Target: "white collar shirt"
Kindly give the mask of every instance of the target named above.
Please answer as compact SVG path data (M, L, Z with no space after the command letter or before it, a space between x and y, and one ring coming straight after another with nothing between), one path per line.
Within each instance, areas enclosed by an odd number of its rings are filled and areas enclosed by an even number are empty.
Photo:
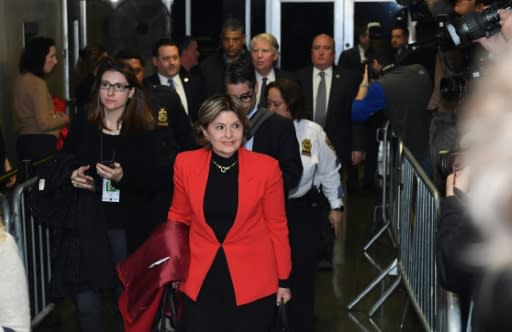
M183 107L186 113L189 114L188 109L188 104L185 91L180 77L179 74L178 74L173 77L172 78L174 84L175 90L179 97ZM161 85L164 85L169 86L168 77L166 77L158 73L158 75Z
M260 101L260 97L262 82L263 78L266 77L267 79L266 85L267 83L267 85L272 82L276 80L275 72L273 68L272 68L268 75L264 76L263 76L256 71L255 72L256 80L258 84L257 95L256 103L258 106Z

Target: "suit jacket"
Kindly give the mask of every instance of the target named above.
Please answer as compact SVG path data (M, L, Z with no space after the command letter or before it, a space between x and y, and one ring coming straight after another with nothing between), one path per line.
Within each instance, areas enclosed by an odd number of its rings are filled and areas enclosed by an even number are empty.
M193 122L197 120L197 113L202 103L206 99L206 95L204 83L200 75L196 74L190 74L182 68L179 74L185 93L187 101L188 109L188 115L191 121ZM157 73L145 78L145 86L153 86L161 85L159 78Z
M182 68L179 73L185 92L187 100L188 108L188 113L191 120L193 122L197 121L197 117L198 111L200 107L206 98L206 89L203 78L200 74L193 72L189 73L184 69Z
M357 93L358 87L362 77L358 72L346 69L339 69L333 66L333 74L327 111L326 124L324 129L329 139L335 147L338 157L345 165L351 160L351 151L364 148L364 126L360 125L353 125L351 115L352 102ZM312 116L313 112L313 66L308 66L296 72L296 79L302 87L306 98L306 109Z
M361 62L361 57L358 46L351 48L346 50L341 53L338 62L338 67L346 69L359 71L364 74L364 66Z
M205 83L206 91L206 96L209 97L215 94L220 94L224 93L225 89L225 72L227 68L224 58L224 53L221 47L218 51L208 57L199 64L200 71ZM247 62L249 65L251 62L250 55L248 51L244 48L243 48L238 61Z
M224 250L232 281L237 305L246 304L275 293L278 288L278 279L288 279L291 269L291 260L281 172L276 161L270 157L239 148L238 203L236 218L223 243L219 242L213 230L208 224L204 215L204 197L207 184L212 151L204 149L180 153L176 159L174 175L175 191L171 208L168 217L168 222L181 222L189 225L190 261L188 276L180 285L181 290L195 302L203 282L220 247Z
M266 154L278 160L280 168L282 170L285 193L297 186L301 177L303 168L300 153L299 145L292 120L287 119L276 114L273 114L262 124L254 136L253 151Z

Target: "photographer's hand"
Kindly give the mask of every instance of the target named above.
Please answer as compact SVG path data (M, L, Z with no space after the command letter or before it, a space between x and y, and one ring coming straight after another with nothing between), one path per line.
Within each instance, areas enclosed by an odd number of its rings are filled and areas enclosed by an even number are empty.
M470 170L468 166L463 168L455 171L447 177L446 182L446 196L448 197L454 195L454 189L455 187L462 192L466 192L468 188L468 181Z
M501 24L500 32L493 35L489 37L483 37L476 40L478 42L488 51L493 54L498 54L506 47L507 43L512 37L512 10L508 9L499 9L498 13L500 17L500 26Z
M368 65L365 65L364 74L363 73L363 78L359 86L359 89L357 94L355 98L355 100L362 100L366 97L368 90L369 85L368 76Z

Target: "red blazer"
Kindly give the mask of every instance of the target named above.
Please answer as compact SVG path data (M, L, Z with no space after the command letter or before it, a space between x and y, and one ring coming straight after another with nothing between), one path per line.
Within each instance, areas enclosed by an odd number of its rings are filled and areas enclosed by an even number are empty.
M277 292L279 279L288 279L291 269L291 260L284 197L282 177L277 161L268 156L239 148L238 206L235 221L222 244L233 284L237 305L244 305ZM189 237L190 251L190 263L187 278L180 285L181 290L195 302L205 277L221 244L206 221L204 215L204 198L212 151L204 149L180 153L177 157L174 168L174 192L173 201L168 216L168 222L182 222L190 225Z

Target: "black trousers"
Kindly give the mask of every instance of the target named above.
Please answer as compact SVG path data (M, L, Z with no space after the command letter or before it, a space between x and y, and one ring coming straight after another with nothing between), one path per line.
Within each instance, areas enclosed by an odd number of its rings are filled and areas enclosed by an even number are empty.
M269 331L273 321L276 304L276 295L274 294L244 305L236 306L234 291L223 249L219 249L214 261L204 281L196 302L184 295L183 320L183 328L181 332L265 332Z
M292 260L291 287L292 297L288 305L288 317L290 325L295 332L313 332L313 327L315 288L315 282L318 252L320 245L320 235L322 222L326 222L321 216L320 207L317 203L314 195L308 194L301 198L288 200L287 203L287 213Z

